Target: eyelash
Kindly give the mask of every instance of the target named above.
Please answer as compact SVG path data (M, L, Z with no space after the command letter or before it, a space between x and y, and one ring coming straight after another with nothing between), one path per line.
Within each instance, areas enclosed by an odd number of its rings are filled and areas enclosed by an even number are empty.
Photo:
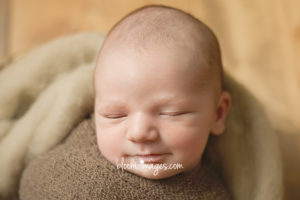
M117 119L122 118L128 116L124 114L112 114L110 115L103 115L103 117L110 119Z
M163 113L159 113L159 115L168 116L174 117L186 114L189 112L161 112ZM127 117L127 115L125 114L111 114L109 115L101 115L105 118L110 119L121 119L119 118Z
M165 113L160 113L160 115L174 116L178 116L183 115L189 113L187 112L163 112Z

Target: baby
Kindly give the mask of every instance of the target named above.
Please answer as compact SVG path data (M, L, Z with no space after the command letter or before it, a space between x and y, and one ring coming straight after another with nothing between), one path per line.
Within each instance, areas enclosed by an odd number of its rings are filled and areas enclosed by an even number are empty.
M212 31L204 24L192 16L180 10L163 6L146 6L131 13L114 26L107 36L98 57L94 75L95 103L93 118L86 122L82 122L70 135L65 142L29 165L23 174L20 186L20 199L167 199L230 199L230 195L221 180L204 161L203 154L210 134L219 135L224 131L226 118L231 102L230 94L223 90L223 75L220 51L218 42Z
M109 33L100 53L95 72L95 121L98 145L101 152L105 158L116 165L122 161L122 164L159 164L163 163L165 167L174 164L182 164L181 169L159 169L158 173L149 167L145 169L141 166L129 167L128 171L149 179L160 179L169 177L179 173L189 171L201 164L201 158L210 134L219 135L224 131L225 121L230 104L230 95L222 89L223 74L219 46L216 38L208 27L190 15L178 10L166 7L152 6L142 8L130 14L120 21Z

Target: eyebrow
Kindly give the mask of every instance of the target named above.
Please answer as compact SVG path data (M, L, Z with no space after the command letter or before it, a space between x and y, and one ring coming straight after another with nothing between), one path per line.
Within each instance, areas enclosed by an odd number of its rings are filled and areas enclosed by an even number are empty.
M191 99L186 97L182 98L183 97L179 98L178 96L174 95L163 95L153 100L154 104L157 106L176 105L180 105L189 102L189 99ZM117 98L109 98L104 101L100 103L100 100L98 100L99 102L97 106L98 107L97 111L99 111L99 109L115 109L116 107L119 109L124 109L126 106L128 101L120 100Z
M188 101L189 98L179 98L175 96L170 96L166 97L161 97L156 99L155 102L161 104L166 104L170 103L175 104L183 103L187 101Z
M109 99L104 102L100 102L100 100L98 100L98 104L97 102L98 107L110 107L111 105L115 105L113 106L118 105L120 107L124 107L120 105L124 104L123 103L123 101L118 100L114 99L116 100L112 99Z

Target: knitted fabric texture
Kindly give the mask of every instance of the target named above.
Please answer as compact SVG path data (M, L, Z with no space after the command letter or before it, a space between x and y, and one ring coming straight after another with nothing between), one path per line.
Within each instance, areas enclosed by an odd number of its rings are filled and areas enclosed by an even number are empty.
M191 173L181 173L166 179L156 180L149 180L126 171L122 171L105 159L98 149L95 131L95 124L91 117L80 123L71 133L64 142L46 154L41 156L29 164L23 174L20 185L19 196L21 200L60 199L108 199L106 200L119 199L201 199L226 200L231 198L220 177L211 169L209 164L203 163L201 168L199 167Z

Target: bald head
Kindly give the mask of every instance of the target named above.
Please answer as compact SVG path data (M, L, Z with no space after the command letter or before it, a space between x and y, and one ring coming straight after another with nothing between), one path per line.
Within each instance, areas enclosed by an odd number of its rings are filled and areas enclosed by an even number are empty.
M158 46L162 46L166 48L185 48L189 50L188 52L193 54L192 56L195 63L195 67L201 68L201 72L205 71L208 79L217 81L220 89L222 86L223 78L223 74L220 50L218 42L212 31L203 23L191 15L180 10L164 6L146 6L132 12L119 21L111 30L108 34L99 55L99 61L106 52L112 52L116 48L125 47L128 49L134 49L138 52L146 52L148 50Z

